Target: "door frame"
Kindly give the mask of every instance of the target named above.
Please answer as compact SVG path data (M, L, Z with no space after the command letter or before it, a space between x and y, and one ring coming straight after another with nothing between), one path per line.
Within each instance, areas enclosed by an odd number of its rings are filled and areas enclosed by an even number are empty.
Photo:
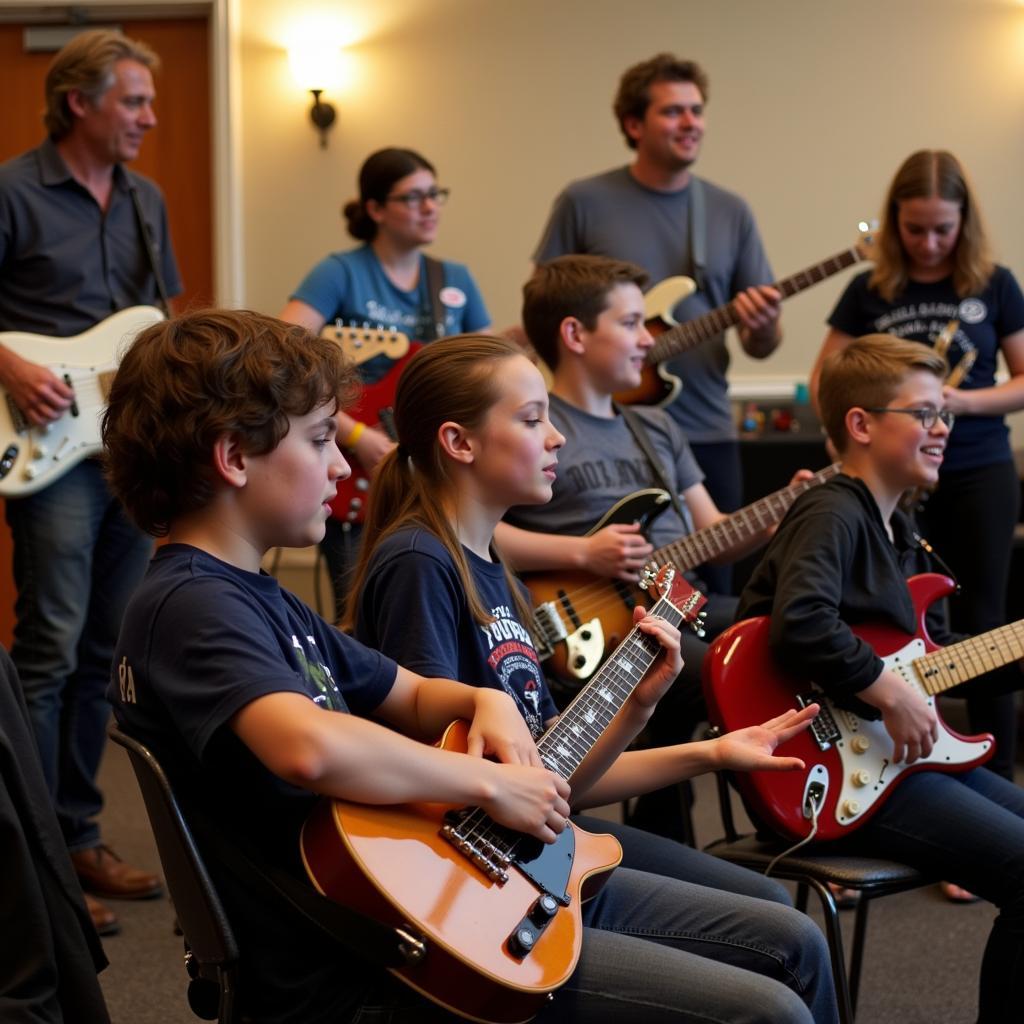
M74 6L105 20L136 18L208 15L210 29L210 90L213 216L212 221L215 302L220 307L237 307L243 305L242 187L238 164L241 150L241 65L240 0L130 0L122 3L97 0L76 0ZM67 12L69 3L56 0L0 0L0 21L27 21L48 7Z

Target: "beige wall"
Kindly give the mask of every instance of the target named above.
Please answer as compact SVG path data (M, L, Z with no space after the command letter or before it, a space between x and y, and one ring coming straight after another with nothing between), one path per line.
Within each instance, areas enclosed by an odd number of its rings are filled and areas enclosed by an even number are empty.
M519 289L550 204L563 183L628 159L608 108L621 69L663 48L700 59L712 75L708 127L699 172L746 197L756 213L776 274L788 275L849 245L859 219L876 214L887 181L902 158L918 147L950 147L971 169L988 214L998 256L1024 278L1024 213L1020 183L1024 157L1024 4L1010 0L777 0L633 0L380 0L357 3L308 4L247 0L241 3L245 301L268 312L278 309L306 270L326 252L349 245L338 218L339 202L353 194L356 169L367 152L390 143L420 148L438 166L442 182L454 188L435 251L469 264L499 325L516 320ZM347 51L353 83L335 97L340 118L324 151L304 117L307 100L292 83L280 43L299 14L332 11L339 27L359 38ZM737 358L732 376L804 377L823 334L823 322L847 275L791 299L785 311L786 344L767 364Z

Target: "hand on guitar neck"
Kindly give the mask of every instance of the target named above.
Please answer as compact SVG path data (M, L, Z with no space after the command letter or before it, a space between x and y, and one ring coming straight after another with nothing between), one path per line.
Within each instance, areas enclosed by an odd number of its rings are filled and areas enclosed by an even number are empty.
M74 398L74 391L48 368L24 358L5 346L0 345L0 382L9 394L10 398L33 426L42 426L55 420L71 406Z
M781 340L779 324L783 296L777 289L769 285L749 287L738 293L732 301L739 322L737 326L740 341L746 354L754 358L765 358L775 351Z

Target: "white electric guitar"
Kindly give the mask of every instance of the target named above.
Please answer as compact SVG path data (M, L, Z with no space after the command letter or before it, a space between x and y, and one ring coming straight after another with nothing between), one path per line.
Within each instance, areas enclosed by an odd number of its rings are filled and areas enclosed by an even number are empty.
M0 332L0 343L25 359L45 366L74 390L74 402L59 418L43 426L33 426L8 393L0 388L0 497L11 498L27 496L49 485L85 458L98 454L101 449L100 424L110 387L121 355L142 329L165 318L160 310L151 306L136 306L117 312L82 334L66 338L55 338L23 332Z

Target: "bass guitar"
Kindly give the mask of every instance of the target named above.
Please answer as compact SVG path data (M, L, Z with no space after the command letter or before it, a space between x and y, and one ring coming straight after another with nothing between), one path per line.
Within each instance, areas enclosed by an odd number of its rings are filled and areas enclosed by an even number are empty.
M665 279L645 294L645 324L656 340L646 357L641 383L637 387L615 394L618 403L665 406L676 398L683 386L682 380L660 364L720 334L740 321L732 301L690 321L679 323L672 317L672 310L697 289L696 283L691 278L679 276ZM832 276L862 260L874 258L874 226L862 222L860 240L850 248L771 285L786 299Z
M632 625L632 610L643 597L630 582L596 576L585 571L554 571L522 574L534 604L532 629L539 658L548 661L545 672L573 685L589 679L603 659L607 647L616 645ZM792 484L746 506L714 524L681 537L654 551L650 557L657 563L669 561L682 573L706 562L742 548L753 537L779 522L799 495L840 472L836 463L814 474L811 478ZM588 533L588 537L609 525L639 522L644 533L657 516L672 504L665 490L650 488L636 491L617 502Z
M0 498L15 498L30 495L51 484L84 459L101 451L100 426L109 391L121 354L143 329L165 318L161 310L151 306L138 306L119 311L77 336L56 338L24 332L0 332L0 343L28 361L45 366L74 391L74 402L59 418L43 426L33 426L10 394L0 389L4 401L0 401Z
M479 809L456 809L435 803L379 807L326 799L319 802L302 830L301 851L309 876L320 892L357 911L406 932L421 954L416 963L393 970L400 979L436 1003L473 1020L509 1024L529 1020L570 976L580 955L582 936L581 903L595 894L622 857L615 837L587 833L570 824L550 846L499 825ZM566 779L572 776L662 650L656 641L634 628L609 661L537 743L543 764ZM675 625L695 620L705 600L667 565L651 580L661 595L653 610ZM446 749L465 752L468 728L464 722L449 727L440 744Z
M727 732L760 722L791 708L817 701L822 709L808 731L780 746L778 753L802 758L808 767L801 773L738 772L734 780L755 817L778 833L792 839L805 838L811 827L812 806L817 809L819 838L829 841L849 834L870 818L904 777L919 770L961 772L987 761L995 750L991 734L968 737L955 733L939 718L939 737L930 755L909 765L893 760L894 746L881 720L872 721L837 706L816 683L802 685L786 675L773 656L769 644L770 617L758 617L738 623L716 638L703 665L705 696L713 723ZM933 707L937 694L1024 656L1024 619L940 649L929 637L924 620L929 605L956 590L950 578L932 573L912 577L908 583L915 610L917 633L909 636L889 625L854 626L853 633L871 645L878 655Z

